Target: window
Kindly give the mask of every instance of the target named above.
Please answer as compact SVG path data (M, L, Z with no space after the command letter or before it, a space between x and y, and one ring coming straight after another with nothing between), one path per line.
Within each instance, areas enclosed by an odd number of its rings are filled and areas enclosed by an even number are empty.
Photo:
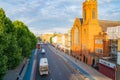
M75 38L74 42L75 44L79 44L79 37L80 39L79 34L79 30L77 26L75 29L74 36L74 40Z
M103 44L103 40L101 39L96 39L95 42L97 44Z
M103 54L103 49L98 48L94 49L97 50L95 52L99 54Z
M95 14L95 10L93 8L92 13L92 19L95 19L96 18Z
M83 14L84 14L83 18L84 16L84 20L86 20L86 11L85 9Z

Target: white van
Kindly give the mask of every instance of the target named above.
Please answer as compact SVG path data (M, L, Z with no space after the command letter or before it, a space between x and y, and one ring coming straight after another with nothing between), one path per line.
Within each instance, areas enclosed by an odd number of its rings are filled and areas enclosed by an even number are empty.
M40 61L39 65L39 69L40 75L44 75L45 73L47 76L49 71L48 66L48 62L47 58L41 58Z

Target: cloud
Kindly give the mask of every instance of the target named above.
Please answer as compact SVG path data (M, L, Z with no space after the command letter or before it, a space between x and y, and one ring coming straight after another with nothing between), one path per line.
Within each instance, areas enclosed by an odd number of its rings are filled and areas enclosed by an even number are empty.
M74 18L72 19L67 20L72 23L74 23L75 19Z
M10 0L1 0L0 4L1 6L5 11L7 16L10 17L13 21L17 19L22 21L29 26L29 28L31 31L38 32L53 31L63 31L63 32L68 29L67 28L71 28L73 24L76 17L82 17L82 4L84 0L44 0L16 0L14 1ZM120 3L120 0L98 0L98 7L99 19L117 20L119 20L120 22L120 17L117 17L120 15L120 11L119 7ZM69 26L67 27L65 28L65 26Z
M21 17L18 19L16 19L24 22L26 22L24 23L28 25L36 21L38 20L35 18L31 18L27 17L29 18Z
M99 17L100 19L109 20L113 20L120 21L120 18L118 17L116 17L120 15L120 10L118 5L120 5L120 0L98 0L98 7Z
M57 28L53 28L50 30L51 29L47 30L46 29L44 30L39 30L41 29L36 30L35 28L30 28L30 30L36 34L42 34L48 32L52 33L50 32L55 33L53 32L65 33L72 28L68 27L63 27L65 28L55 27Z

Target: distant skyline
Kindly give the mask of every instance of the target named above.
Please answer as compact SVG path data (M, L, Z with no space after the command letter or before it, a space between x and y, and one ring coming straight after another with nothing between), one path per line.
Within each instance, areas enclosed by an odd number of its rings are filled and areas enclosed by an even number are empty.
M82 3L86 0L13 0L0 0L0 7L4 9L5 12L7 17L9 17L12 21L16 20L20 20L24 22L32 32L40 34L40 33L53 32L66 32L72 28L74 21L76 17L82 18ZM107 20L116 21L120 21L120 0L98 0L98 16L99 20Z

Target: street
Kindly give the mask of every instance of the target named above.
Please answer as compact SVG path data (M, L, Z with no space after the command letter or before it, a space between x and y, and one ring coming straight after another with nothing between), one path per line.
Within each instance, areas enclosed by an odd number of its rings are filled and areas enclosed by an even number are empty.
M41 54L41 53L40 49L37 54L38 55L37 58L37 63L36 76L36 80L77 80L78 75L79 77L79 80L83 80L79 75L80 75L78 71L68 62L66 61L58 55L54 53L57 52L52 50L48 47L48 46L43 44L42 46L45 50L46 51L45 55ZM49 75L41 76L40 77L39 70L39 64L40 58L42 58L43 57L47 57L49 66Z

